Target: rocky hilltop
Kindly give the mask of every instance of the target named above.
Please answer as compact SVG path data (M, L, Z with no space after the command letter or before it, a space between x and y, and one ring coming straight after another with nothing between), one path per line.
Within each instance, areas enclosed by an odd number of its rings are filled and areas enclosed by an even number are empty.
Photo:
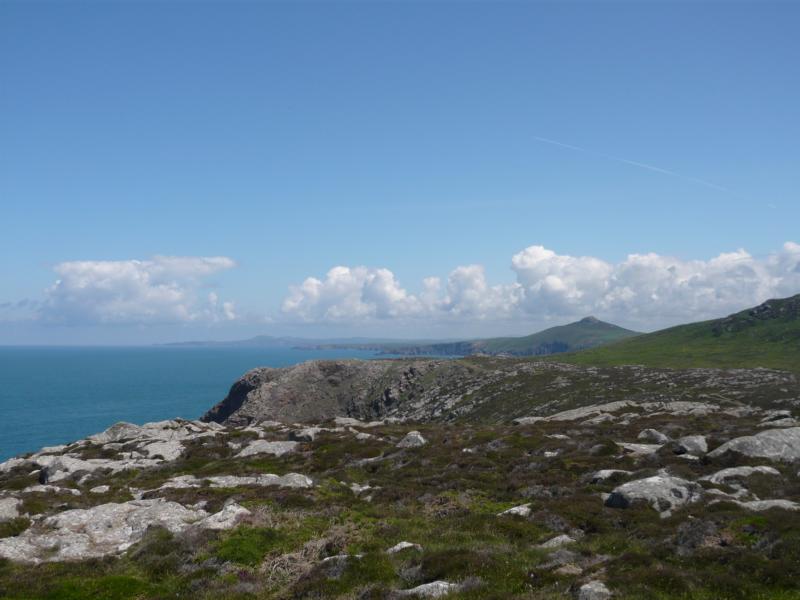
M378 417L397 410L399 404L425 392L421 383L430 372L445 367L445 361L326 361L311 361L285 368L258 368L248 372L234 384L226 398L207 412L201 420L237 424L243 424L257 420L270 419L288 422L299 421L319 421L337 416Z
M473 358L456 361L321 361L284 369L257 369L244 376L204 421L173 420L139 426L122 422L88 438L0 463L0 597L18 599L157 599L484 598L593 600L654 598L741 599L796 598L800 562L800 382L794 373L761 369L675 371L637 367L590 368L513 359Z
M714 394L731 400L766 406L797 394L798 374L762 369L694 369L679 371L629 366L599 368L519 359L487 357L470 357L457 360L444 360L312 361L286 368L258 368L247 373L233 385L227 397L203 416L202 421L239 425L265 420L288 422L317 422L338 417L351 417L366 420L389 418L419 421L474 421L500 423L535 412L541 414L604 401L623 400L637 402L679 400L703 400Z

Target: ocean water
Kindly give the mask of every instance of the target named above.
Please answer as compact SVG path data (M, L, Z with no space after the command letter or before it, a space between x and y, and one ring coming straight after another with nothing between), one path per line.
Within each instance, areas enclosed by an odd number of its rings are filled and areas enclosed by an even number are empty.
M349 350L311 350L256 348L208 348L144 347L134 348L0 347L0 460L46 446L70 442L103 430L119 420L138 424L177 417L195 419L224 397L235 380L247 370L260 366L280 367L318 358L372 358L372 352Z

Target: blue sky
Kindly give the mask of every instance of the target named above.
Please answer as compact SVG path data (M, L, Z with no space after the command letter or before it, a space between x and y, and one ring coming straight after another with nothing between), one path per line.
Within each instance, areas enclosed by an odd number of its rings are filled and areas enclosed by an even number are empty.
M800 292L800 186L798 40L799 4L791 2L552 2L319 3L5 2L0 9L0 343L135 343L204 337L223 339L255 334L445 336L523 333L590 313L643 330L723 314L774 295Z

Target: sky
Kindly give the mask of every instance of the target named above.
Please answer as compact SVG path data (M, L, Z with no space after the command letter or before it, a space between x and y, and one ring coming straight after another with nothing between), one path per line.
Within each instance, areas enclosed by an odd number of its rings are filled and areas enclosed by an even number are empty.
M0 2L0 344L140 344L197 339L237 339L259 334L313 337L363 336L447 338L523 334L590 315L643 331L719 316L777 297L800 293L800 70L800 3L792 2L486 2Z

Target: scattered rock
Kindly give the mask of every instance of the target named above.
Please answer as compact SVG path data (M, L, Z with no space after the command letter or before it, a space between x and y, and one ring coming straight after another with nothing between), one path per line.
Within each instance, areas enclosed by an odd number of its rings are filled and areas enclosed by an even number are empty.
M410 589L397 591L395 595L399 597L438 598L454 592L459 591L461 586L457 584L444 581L434 581L436 582L427 583Z
M354 494L358 495L369 490L374 488L368 484L359 484L354 482L350 484L349 488Z
M595 416L581 422L582 425L598 425L603 423L610 422L615 420L615 416L609 413L601 412Z
M427 444L427 440L423 437L419 431L410 431L397 445L398 448L414 448L423 446Z
M550 569L563 566L569 564L575 564L580 560L580 556L576 553L564 548L559 548L548 555L548 560L539 567L543 569Z
M671 440L668 436L654 429L650 428L641 431L636 438L644 442L662 445L667 443Z
M499 513L497 516L515 516L528 517L531 513L530 503L525 504L513 507Z
M21 493L44 493L67 494L75 496L81 496L81 491L77 489L43 484L39 484L24 488Z
M353 418L349 417L337 417L333 420L336 426L343 427L362 427L366 424L358 419Z
M724 484L727 479L740 478L745 478L756 473L779 476L780 472L775 468L768 466L758 466L754 467L744 466L742 467L735 467L723 469L711 475L699 478L702 481L708 481L713 484Z
M17 518L19 514L18 510L23 501L16 498L10 497L0 499L0 522L11 520Z
M164 441L160 442L155 442L145 445L141 449L146 455L147 457L152 458L160 457L167 461L172 461L180 457L184 449L182 444L178 441Z
M707 455L712 458L721 456L727 452L737 453L752 458L763 458L788 462L800 459L800 427L766 430L755 435L735 438L723 444Z
M643 444L631 443L617 442L617 445L621 447L626 454L631 454L635 456L644 456L654 454L663 446L659 444Z
M223 509L217 513L210 515L199 522L198 526L203 529L220 530L232 529L244 517L251 514L250 511L236 503L230 503L223 507Z
M240 458L261 454L269 454L279 457L283 455L294 451L299 443L295 441L267 441L261 439L253 441L238 453L235 457Z
M540 548L547 549L552 549L556 548L576 542L576 540L568 535L563 534L555 537L539 545Z
M94 487L89 490L90 493L95 494L102 494L106 493L110 490L110 486L108 485L100 485Z
M759 512L776 508L794 511L800 510L800 504L786 499L769 499L771 500L738 501L734 500L735 503L748 510Z
M296 442L313 442L319 433L325 431L325 429L318 427L310 427L291 431L289 434L290 439Z
M178 533L193 525L212 528L231 527L236 523L230 517L233 510L228 506L211 520L205 511L189 509L177 503L158 499L104 504L87 509L73 509L45 518L38 527L28 529L18 536L0 539L0 556L15 561L36 563L48 561L81 560L123 552L141 539L148 527L155 525L164 527L173 533Z
M687 454L697 456L705 454L708 449L706 438L701 435L684 436L676 441L677 445L675 452L677 454Z
M615 488L605 501L605 505L612 508L628 508L633 502L643 501L648 503L663 516L668 516L671 510L699 500L702 495L702 488L697 484L681 478L662 473L658 475L625 483Z
M387 554L394 554L407 549L413 549L417 551L422 551L422 546L418 544L405 541L402 541L397 544L386 550Z
M575 576L579 575L583 572L582 568L581 568L573 563L569 563L558 568L553 571L555 574L563 576Z
M581 586L578 591L577 600L607 600L611 598L612 594L608 588L601 582L597 581L592 581Z
M292 488L308 488L313 487L313 480L304 475L296 473L290 473L282 476L271 474L266 474L254 476L233 476L229 475L211 476L204 478L197 478L191 475L176 476L167 481L158 488L159 490L170 489L199 488L206 484L213 488L233 488L241 486L258 486L265 487L274 486Z

